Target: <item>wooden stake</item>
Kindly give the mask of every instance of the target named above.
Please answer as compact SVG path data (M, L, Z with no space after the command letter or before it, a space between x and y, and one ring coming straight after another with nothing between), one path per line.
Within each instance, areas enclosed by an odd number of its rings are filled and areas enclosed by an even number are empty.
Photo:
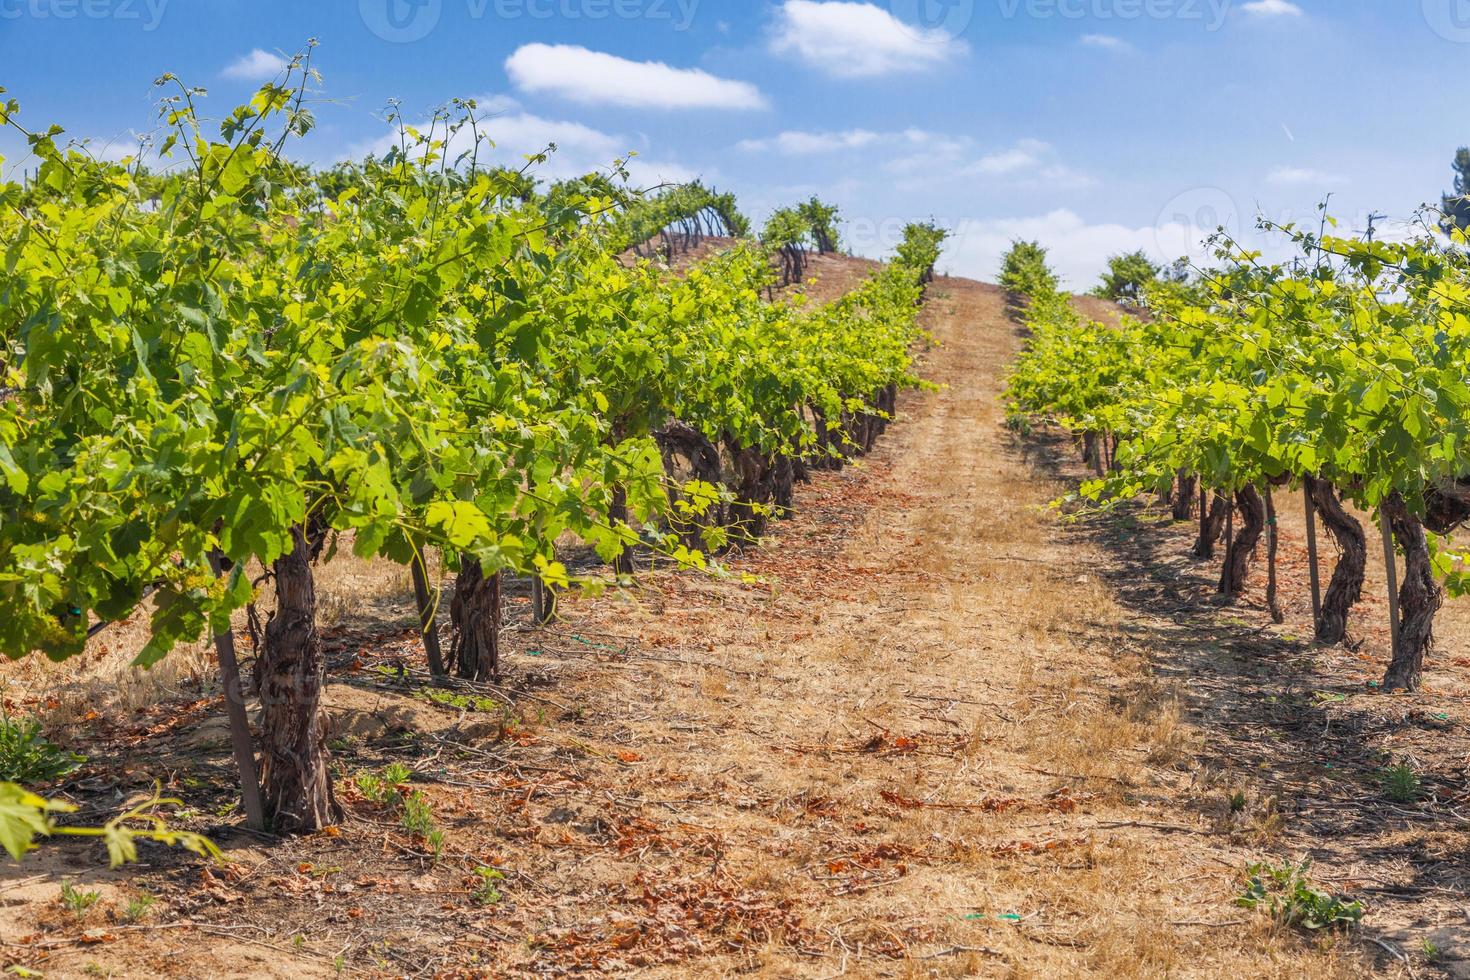
M1390 616L1392 657L1397 660L1400 650L1400 628L1396 555L1391 525L1388 515L1380 508L1379 516L1382 531L1386 565L1388 589L1388 601Z
M1232 496L1226 496L1227 510L1226 514L1224 542L1225 546L1225 556L1219 584L1219 593L1228 595L1228 587L1230 579L1231 565L1234 538L1233 528L1234 501Z
M436 621L436 605L430 590L424 565L422 549L419 549L410 563L417 607L419 612L421 635L425 649L431 676L436 679L447 676L441 650Z
M247 827L261 832L266 829L266 823L260 783L244 700L244 689L241 681L233 634L229 628L213 635L225 697L231 740L240 780ZM209 558L211 567L218 578L223 572L222 556L214 551ZM237 566L233 574L239 574L241 569Z
M532 575L532 608L534 622L538 625L545 625L551 621L554 613L554 603L551 592L547 589L543 580L540 575Z
M1317 547L1317 531L1315 507L1310 488L1304 487L1307 541L1309 556L1309 567L1312 598L1314 630L1321 619L1321 589Z

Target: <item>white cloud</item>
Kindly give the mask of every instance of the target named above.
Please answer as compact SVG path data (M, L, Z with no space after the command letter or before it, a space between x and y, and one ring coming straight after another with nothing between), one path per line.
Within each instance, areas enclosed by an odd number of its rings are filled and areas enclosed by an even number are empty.
M525 165L525 156L541 153L552 143L558 148L545 163L534 168L532 175L543 180L556 180L608 169L612 162L638 149L635 141L576 122L550 119L516 109L514 100L492 95L476 99L482 117L478 128L495 146L481 146L480 165L495 164L519 168ZM648 158L641 154L627 164L634 186L649 186L666 182L683 182L706 176L676 163ZM389 134L349 150L349 158L383 154L399 143L396 135ZM461 128L451 140L447 151L451 160L472 147L473 137L468 127ZM487 107L511 106L500 114L487 114ZM431 124L426 120L415 125L422 132L428 132Z
M785 131L773 137L741 140L735 147L743 152L773 152L790 156L812 155L868 146L885 138L883 134L861 129L829 132Z
M786 0L778 10L770 47L775 54L792 55L838 78L869 77L930 68L967 53L969 45L940 29L922 28L904 23L883 7L847 0Z
M1267 17L1292 16L1303 16L1303 11L1298 5L1287 0L1254 0L1244 4L1241 9L1249 15Z
M1111 255L1142 249L1158 262L1172 261L1185 254L1199 254L1199 230L1186 224L1166 223L1157 226L1135 227L1114 223L1090 224L1070 209L1058 209L1043 215L1008 219L964 220L955 224L941 267L957 274L994 282L1003 256L1015 239L1037 240L1048 249L1048 261L1069 287L1079 291L1093 285Z
M559 96L579 103L665 109L760 109L767 105L759 90L749 83L720 78L698 69L675 68L661 62L637 62L578 46L535 43L520 47L505 61L505 68L513 83L523 91Z
M1085 34L1080 39L1080 43L1085 46L1114 50L1130 50L1131 46L1126 41L1113 35L1101 34Z
M775 153L787 156L808 156L857 149L884 149L898 152L881 166L887 173L918 178L923 182L955 178L993 178L1017 186L1038 186L1042 184L1066 184L1073 187L1094 185L1094 179L1059 162L1053 145L1037 139L1021 139L1011 146L979 155L973 139L912 128L901 131L876 131L857 129L842 131L785 131L773 137L741 140L735 149L753 153Z
M233 62L221 72L222 77L233 80L259 82L268 81L283 72L289 64L288 60L278 55L257 48Z
M999 176L1012 174L1025 170L1036 170L1042 166L1041 157L1051 152L1051 146L1043 141L1026 139L1020 141L1011 148L982 156L963 170L965 176Z
M1346 176L1309 168L1287 167L1277 167L1268 174L1266 179L1270 184L1289 186L1312 185L1335 185L1347 183L1348 179Z
M895 136L908 151L886 162L882 168L889 173L908 178L910 189L958 178L979 179L1015 187L1053 186L1073 189L1095 185L1095 179L1060 162L1056 149L1049 143L1036 139L1022 139L1005 148L981 151L972 139L912 129Z

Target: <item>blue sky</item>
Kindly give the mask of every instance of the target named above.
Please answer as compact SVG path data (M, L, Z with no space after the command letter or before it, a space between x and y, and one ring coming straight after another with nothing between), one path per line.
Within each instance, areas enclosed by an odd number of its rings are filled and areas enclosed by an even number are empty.
M495 115L487 125L508 160L554 140L561 147L551 177L603 166L632 150L641 182L697 176L736 193L753 216L815 193L841 206L854 250L882 255L905 221L935 217L956 233L943 264L952 272L992 279L999 255L1012 236L1041 238L1073 285L1089 285L1109 253L1141 246L1162 259L1180 255L1220 220L1248 229L1257 210L1279 220L1314 220L1315 203L1328 192L1344 229L1361 228L1372 210L1401 220L1448 188L1453 150L1470 141L1470 115L1459 83L1470 60L1470 0L433 0L0 0L0 79L33 127L54 122L100 146L155 127L153 78L167 70L209 90L208 111L222 117L313 36L323 81L316 108L320 126L295 152L319 163L369 151L385 137L382 109L393 98L414 121L453 97L477 97ZM0 134L8 174L25 163L20 141Z

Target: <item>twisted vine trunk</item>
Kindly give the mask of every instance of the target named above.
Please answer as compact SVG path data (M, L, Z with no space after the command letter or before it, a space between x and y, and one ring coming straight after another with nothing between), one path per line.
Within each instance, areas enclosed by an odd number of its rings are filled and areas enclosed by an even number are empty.
M890 384L881 391L880 408L889 416L881 421L883 432L896 419L898 384Z
M1197 478L1190 474L1180 472L1177 489L1173 501L1172 516L1174 520L1182 522L1188 520L1194 515Z
M725 440L734 473L735 502L729 507L729 524L733 538L743 543L753 543L764 534L767 526L767 516L761 508L771 501L773 489L771 461L758 451L743 447L727 434Z
M1259 492L1252 486L1246 486L1235 493L1236 508L1241 516L1240 527L1232 536L1225 561L1225 570L1222 577L1221 592L1231 600L1238 598L1244 591L1249 574L1252 559L1265 527L1266 515L1265 507Z
M1100 477L1105 474L1105 465L1099 437L1097 433L1091 432L1084 432L1084 462L1091 466L1095 474Z
M794 516L794 488L796 480L795 464L792 457L783 454L776 457L771 474L773 501L778 510L778 516L785 520Z
M1395 492L1384 504L1384 513L1388 516L1394 537L1404 554L1405 564L1403 581L1399 594L1400 617L1398 650L1391 661L1383 682L1383 689L1387 691L1398 689L1413 691L1420 687L1426 657L1433 645L1433 619L1443 603L1443 593L1434 576L1423 525L1408 512L1401 497Z
M877 413L865 412L861 416L862 423L861 430L862 437L861 442L863 452L867 453L872 451L881 432L882 419Z
M812 468L824 470L839 470L842 465L839 446L833 434L835 430L830 426L826 415L814 405L810 405L810 410L813 416L818 452L812 464Z
M1213 501L1207 509L1204 500L1205 495L1202 490L1200 509L1200 529L1192 554L1202 559L1214 558L1215 546L1224 532L1226 518L1232 507L1225 497L1217 492L1213 497Z
M316 623L316 598L311 562L314 548L305 528L296 525L291 531L293 548L272 565L277 598L277 610L265 629L262 651L254 672L262 704L261 775L266 820L277 833L310 833L341 821L344 814L333 793L326 740L328 726L319 701L325 678L325 663Z
M1342 642L1346 635L1349 613L1361 596L1367 557L1366 540L1362 526L1343 506L1330 482L1308 477L1305 482L1316 510L1340 550L1340 556L1323 599L1320 617L1316 627L1316 641L1326 646Z
M676 456L687 460L694 479L719 487L723 482L719 450L699 429L678 420L669 423L655 433L654 437L660 448L666 473L672 478L676 470ZM724 505L716 501L701 515L680 516L675 509L673 522L685 546L694 549L704 548L703 529L725 523ZM669 492L671 505L677 502L678 490L671 485Z
M451 618L454 634L451 656L459 676L475 681L499 681L499 639L502 622L502 578L499 572L486 576L479 560L464 554L456 581L455 593L451 605Z
M629 516L626 488L620 484L612 487L612 497L609 508L609 520L615 526L627 525ZM612 562L613 570L620 575L631 575L634 570L633 550L629 547L622 546Z

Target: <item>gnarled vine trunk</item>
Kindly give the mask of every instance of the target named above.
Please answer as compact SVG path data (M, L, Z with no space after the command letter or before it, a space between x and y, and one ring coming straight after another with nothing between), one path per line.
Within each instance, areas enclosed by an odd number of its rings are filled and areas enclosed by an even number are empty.
M1330 482L1309 477L1304 481L1316 510L1340 550L1340 556L1322 600L1320 617L1316 626L1316 642L1325 645L1334 645L1345 639L1349 613L1361 596L1367 559L1366 541L1362 525L1343 506Z
M699 429L678 420L670 422L653 434L660 448L666 473L672 478L676 470L676 457L683 457L688 463L693 478L716 487L722 486L723 478L719 450ZM691 549L703 549L702 531L706 528L724 524L726 516L723 503L717 501L709 506L702 515L682 517L675 509L673 522L685 546ZM672 505L678 499L678 490L671 485L669 492Z
M627 525L629 516L626 488L620 484L612 487L612 497L609 508L610 522L615 526ZM622 546L611 564L616 574L631 575L634 570L634 560L632 547Z
M1236 599L1244 592L1254 554L1265 527L1266 513L1261 496L1253 486L1246 486L1235 493L1236 509L1242 517L1229 544L1220 591L1229 599Z
M1174 520L1183 522L1190 519L1194 515L1197 480L1193 475L1181 472L1178 478L1177 487L1173 499L1172 516Z
M771 502L773 488L771 461L758 451L743 447L727 433L725 440L733 473L733 485L735 501L728 509L732 543L746 544L753 543L765 533L768 517L761 509Z
M1443 593L1434 576L1423 525L1408 512L1401 497L1395 492L1384 504L1384 513L1388 516L1394 537L1404 554L1405 564L1403 580L1399 594L1399 647L1388 668L1383 683L1383 690L1417 690L1421 682L1425 659L1433 645L1433 619L1443 602Z
M772 469L771 477L773 502L778 509L777 516L783 519L794 517L795 467L792 457L783 454L776 457Z
M1095 475L1102 477L1105 473L1105 463L1102 445L1102 440L1096 432L1084 432L1084 462L1091 466Z
M1215 546L1224 532L1226 518L1232 507L1223 494L1215 493L1212 502L1208 508L1204 507L1203 492L1200 510L1200 530L1192 552L1197 557L1204 559L1214 558Z
M476 681L499 681L499 640L502 621L501 573L497 572L487 576L478 560L466 555L461 557L461 567L456 579L455 593L451 605L451 618L454 634L451 656L459 676Z
M316 623L316 598L311 562L314 548L304 527L292 527L292 550L275 561L272 567L278 605L264 632L264 643L254 674L262 705L261 728L262 767L261 776L266 820L277 833L310 833L343 820L343 812L333 793L327 746L327 723L319 701L325 677L325 662Z
M826 415L814 405L809 406L812 416L818 451L811 465L814 469L827 470L838 470L842 467L840 440L834 436L835 430L830 426Z

